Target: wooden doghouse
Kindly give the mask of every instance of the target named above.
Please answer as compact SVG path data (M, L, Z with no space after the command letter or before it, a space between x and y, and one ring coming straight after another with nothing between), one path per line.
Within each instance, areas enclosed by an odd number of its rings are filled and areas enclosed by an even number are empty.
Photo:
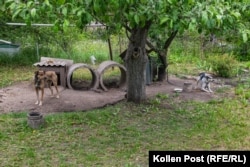
M34 66L38 67L39 70L48 71L55 71L58 76L58 84L66 88L67 84L66 79L67 81L67 75L69 67L73 64L73 60L66 59L62 59L47 57L41 57L41 58L40 62L35 63Z

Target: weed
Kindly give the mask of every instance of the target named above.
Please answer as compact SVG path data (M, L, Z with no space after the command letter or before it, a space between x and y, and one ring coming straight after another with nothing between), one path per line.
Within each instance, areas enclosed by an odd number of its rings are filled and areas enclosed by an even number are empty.
M235 88L235 95L243 95L245 90L244 89L242 86L238 86L236 87Z
M156 96L158 98L164 100L169 98L169 95L167 94L158 93Z
M217 88L216 91L218 93L224 93L229 91L230 89L230 87L228 86L222 86L224 87Z
M245 66L246 66L247 69L250 69L250 61L248 61Z
M210 56L208 59L208 61L211 65L212 70L219 76L228 78L231 77L237 76L239 68L238 67L238 63L236 59L231 56L230 56L226 54L222 55Z
M158 98L153 98L155 99L151 99L150 102L152 105L157 105L161 104L161 100Z

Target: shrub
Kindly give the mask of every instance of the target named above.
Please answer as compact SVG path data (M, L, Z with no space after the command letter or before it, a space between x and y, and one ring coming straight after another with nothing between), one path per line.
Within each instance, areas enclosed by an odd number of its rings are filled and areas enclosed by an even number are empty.
M249 41L246 43L242 43L238 45L237 46L234 50L234 52L236 56L237 60L242 61L250 61L250 46L249 48L250 43Z
M219 76L227 78L237 76L238 72L238 61L232 56L230 56L226 54L222 55L210 56L208 59L208 61L211 65L212 71L218 75Z

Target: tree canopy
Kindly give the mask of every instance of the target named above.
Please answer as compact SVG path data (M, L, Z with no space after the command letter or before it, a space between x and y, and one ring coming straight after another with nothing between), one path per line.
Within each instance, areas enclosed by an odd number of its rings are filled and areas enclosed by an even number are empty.
M11 15L13 20L23 20L29 25L34 22L54 23L56 29L60 30L65 30L71 24L75 24L81 29L92 21L99 22L107 26L110 33L118 33L122 28L126 30L129 43L125 59L128 78L127 95L128 101L138 102L139 103L146 99L145 90L145 68L147 61L146 45L156 52L160 53L164 60L169 46L177 33L182 33L186 30L196 30L199 32L218 34L222 32L224 33L233 30L241 33L243 41L247 41L250 35L250 32L245 23L249 21L249 2L246 0L211 0L206 1L202 0L85 0L81 1L75 0L3 0L1 6L1 10L4 15Z
M181 33L187 29L194 30L196 29L200 32L206 30L213 31L226 29L230 29L236 25L246 30L242 21L246 21L247 15L249 15L249 2L246 0L218 0L214 1L190 0L121 0L111 0L107 1L99 0L86 0L82 1L70 0L8 0L3 0L0 9L5 12L5 16L12 16L12 19L22 19L28 24L34 22L53 23L57 26L65 28L71 23L77 24L79 27L83 27L92 21L98 21L108 26L119 30L127 26L131 28L139 26L142 27L149 21L157 26L157 29L161 27L173 31L177 30ZM250 32L246 31L244 33L244 40L246 40ZM220 27L224 26L223 29Z

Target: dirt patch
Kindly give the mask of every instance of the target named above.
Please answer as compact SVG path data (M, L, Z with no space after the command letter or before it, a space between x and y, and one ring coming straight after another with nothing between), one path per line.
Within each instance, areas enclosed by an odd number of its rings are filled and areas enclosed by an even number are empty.
M50 97L50 91L47 89L45 89L45 94L44 101L42 106L35 105L36 100L36 96L31 81L24 82L18 83L12 86L0 89L0 113L14 112L25 111L36 111L48 114L49 113L60 112L83 111L103 107L108 105L113 104L125 99L125 93L124 89L110 88L107 92L101 91L97 91L87 90L83 91L77 90L65 89L59 86L60 98ZM174 89L183 87L184 82L190 82L196 87L196 81L192 77L183 79L171 76L169 80L170 80L171 84L165 81L163 82L156 82L146 87L147 97L152 98L159 94L175 94ZM184 100L188 100L203 101L205 102L223 95L220 93L210 93L202 92L196 88L192 92L187 93L183 92L178 95L180 99ZM219 84L212 84L212 91L219 87Z

